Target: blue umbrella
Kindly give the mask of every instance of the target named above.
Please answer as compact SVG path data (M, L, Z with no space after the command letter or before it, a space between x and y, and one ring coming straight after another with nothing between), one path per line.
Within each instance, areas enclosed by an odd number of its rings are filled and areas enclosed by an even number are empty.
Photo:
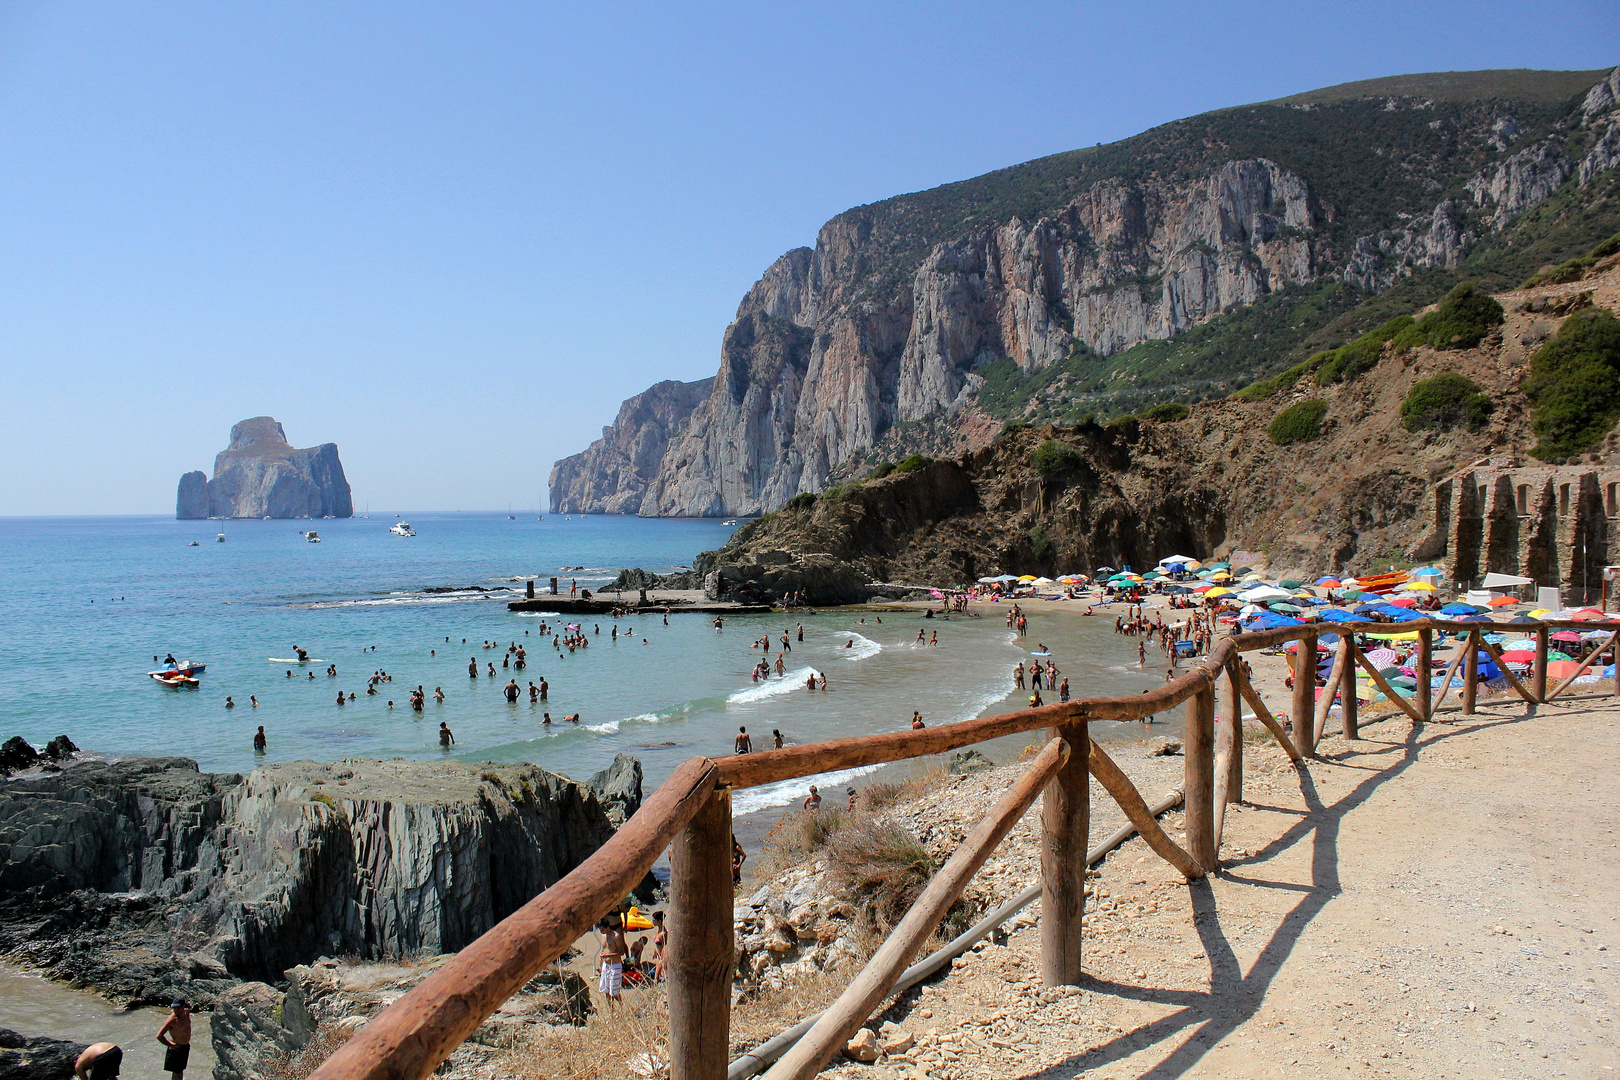
M1246 625L1246 629L1253 630L1267 630L1282 627L1304 625L1300 620L1268 612L1254 616Z
M1460 603L1453 603L1445 606L1440 609L1440 613L1453 616L1475 614L1485 610L1468 604Z
M1339 608L1331 608L1319 613L1319 621L1340 623L1362 621L1357 615Z

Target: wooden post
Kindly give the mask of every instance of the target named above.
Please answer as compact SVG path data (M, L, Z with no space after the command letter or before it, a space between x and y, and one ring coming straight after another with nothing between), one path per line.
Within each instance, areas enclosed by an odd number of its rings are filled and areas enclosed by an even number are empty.
M1187 700L1184 739L1185 769L1185 813L1188 854L1209 873L1218 869L1214 829L1213 797L1214 763L1214 689L1212 680ZM1307 722L1311 714L1306 711Z
M1082 974L1082 922L1089 833L1089 738L1087 726L1083 723L1050 729L1049 737L1061 739L1070 747L1068 756L1046 787L1043 796L1041 844L1042 889L1041 948L1042 979L1046 986L1079 985Z
M1147 804L1133 784L1097 743L1091 742L1089 752L1090 772L1114 798L1128 819L1151 849L1183 874L1189 882L1205 875L1204 869L1165 833Z
M718 790L682 831L671 848L670 933L668 964L671 1080L725 1080L729 1058L730 995L734 969L731 802L729 790Z
M1315 674L1317 662L1317 643L1314 636L1299 640L1295 655L1292 715L1295 742L1304 757L1315 756L1316 738L1314 721L1315 691Z
M1547 671L1549 644L1549 627L1543 622L1535 629L1536 643L1536 655L1532 679L1532 692L1538 702L1545 703L1547 699Z
M1341 683L1341 692L1343 696L1341 710L1341 734L1346 739L1359 739L1359 708L1356 671L1358 655L1353 635L1347 633L1343 639L1346 651L1345 660L1345 675Z
M1478 656L1477 631L1470 629L1464 643L1465 653L1463 667L1465 685L1463 689L1463 714L1474 714L1477 695Z
M1418 696L1420 714L1425 722L1432 716L1432 630L1424 629L1419 632L1419 637L1416 656L1416 665L1419 670L1419 681L1421 692Z
M1227 782L1227 803L1239 803L1243 802L1243 776L1244 730L1242 716L1244 703L1240 688L1238 666L1241 658L1235 657L1226 664L1228 696L1234 741L1228 763Z

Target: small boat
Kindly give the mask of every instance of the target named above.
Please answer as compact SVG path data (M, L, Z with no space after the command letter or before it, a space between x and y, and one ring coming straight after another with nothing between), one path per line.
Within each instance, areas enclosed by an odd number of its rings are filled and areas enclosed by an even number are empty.
M392 526L389 531L393 534L404 537L413 537L416 535L412 526L407 522L399 522Z
M722 521L722 526L734 526L738 525L738 519L727 519Z
M313 531L310 531L305 534L306 541L309 543L321 543L322 541L317 532Z
M196 689L200 686L199 681L196 677L182 675L178 673L155 672L149 673L151 678L163 685L172 688Z
M192 541L186 546L193 547L198 547L201 545L196 541Z
M225 533L221 532L216 535L216 542L222 543L226 541Z
M153 678L160 679L172 677L192 677L204 673L207 665L201 664L194 664L186 660L170 667L148 672Z

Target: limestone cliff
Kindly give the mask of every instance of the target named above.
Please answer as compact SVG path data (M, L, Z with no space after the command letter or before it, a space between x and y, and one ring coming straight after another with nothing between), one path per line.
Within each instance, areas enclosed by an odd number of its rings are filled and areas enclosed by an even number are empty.
M177 992L208 999L239 978L278 978L284 969L324 954L375 957L458 950L585 860L640 803L640 766L626 757L600 775L604 792L531 766L364 760L270 765L249 775L200 773L187 758L81 762L54 772L0 782L0 950L59 976L98 987L116 998L160 1003Z
M622 455L581 455L558 464L552 507L630 510L649 516L748 514L777 509L796 493L820 491L891 432L972 419L986 366L1007 361L1032 374L1082 355L1106 358L1143 343L1167 339L1293 288L1333 279L1375 292L1421 269L1457 270L1485 236L1500 231L1560 190L1620 162L1620 79L1607 73L1535 73L1543 90L1463 93L1437 75L1431 96L1413 91L1427 76L1404 81L1399 97L1367 87L1193 117L1107 147L1055 156L955 184L850 210L823 225L814 248L795 248L777 261L743 299L722 341L720 372L680 432L661 417L644 440L632 398L597 447L667 445L658 467L633 470L640 498L624 496ZM1097 364L1099 382L1132 377Z
M255 417L233 425L229 447L216 456L213 478L201 486L202 472L189 472L181 478L177 499L177 518L346 518L352 516L351 492L335 444L328 443L312 448L296 449L287 442L282 426L270 417Z
M550 474L550 506L553 513L638 513L647 484L656 477L671 438L683 431L695 407L711 394L713 377L693 382L663 381L624 402L612 426L603 428L603 436L579 454L557 461Z

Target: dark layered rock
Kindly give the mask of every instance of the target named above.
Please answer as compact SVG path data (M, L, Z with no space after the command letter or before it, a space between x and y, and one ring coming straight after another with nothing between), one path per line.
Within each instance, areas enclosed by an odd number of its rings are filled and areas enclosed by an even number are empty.
M75 1061L89 1045L43 1037L27 1037L9 1029L0 1028L0 1080L73 1080Z
M838 605L864 602L870 597L869 575L851 564L824 554L801 554L775 549L747 553L736 558L705 560L704 590L706 599L749 604L791 602L802 596L803 602L814 605Z
M285 763L241 775L200 773L192 760L175 758L73 763L53 773L16 778L0 785L0 950L60 977L96 987L121 1000L162 1003L178 992L207 1003L242 978L273 979L294 965L324 954L376 957L457 951L593 854L640 802L640 766L625 756L600 775L604 792L532 766L365 760Z
M232 428L230 446L216 456L213 478L198 493L198 472L187 473L181 480L177 497L177 518L346 518L352 516L352 498L335 443L297 450L288 443L281 425L272 418L263 416L242 421Z

